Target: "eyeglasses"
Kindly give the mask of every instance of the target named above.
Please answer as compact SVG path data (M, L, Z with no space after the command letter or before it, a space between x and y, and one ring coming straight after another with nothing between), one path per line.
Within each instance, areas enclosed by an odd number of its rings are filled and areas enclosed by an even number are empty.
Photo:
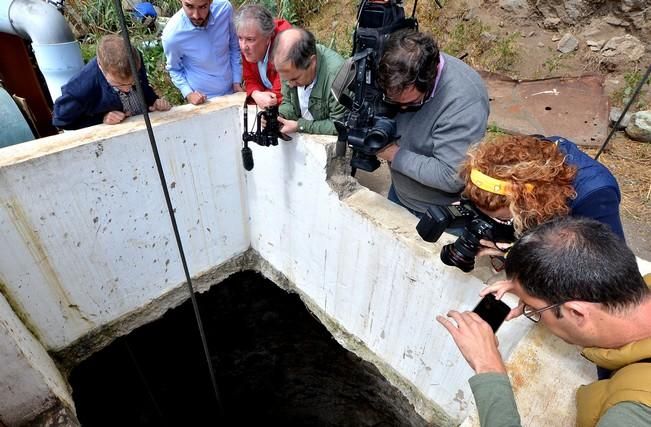
M392 99L383 94L383 102L392 106L393 106L405 109L411 109L409 108L415 109L419 108L423 106L427 100L426 94L424 94L417 100L405 103L406 102L400 102Z
M424 93L416 100L408 102L400 102L393 99L389 97L383 92L382 98L383 102L389 105L400 108L404 110L416 110L420 108L432 98L433 88Z
M133 78L130 83L123 83L112 80L110 77L106 76L105 77L110 86L116 89L124 91L129 90L131 90L135 88L135 81Z
M132 84L110 84L112 88L117 89L121 91L129 91L135 89L135 83L130 83Z
M523 312L524 316L533 322L538 323L541 319L541 313L547 310L561 306L564 302L553 304L539 309L535 309L530 306L526 304L523 305Z

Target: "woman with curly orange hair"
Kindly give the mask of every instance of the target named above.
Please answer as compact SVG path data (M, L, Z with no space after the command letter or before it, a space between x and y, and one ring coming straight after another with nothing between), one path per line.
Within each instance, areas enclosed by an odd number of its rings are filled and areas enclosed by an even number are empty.
M568 215L588 217L609 225L614 232L623 238L623 231L619 214L620 192L616 180L607 168L581 151L575 144L561 137L539 138L532 136L518 136L506 135L483 142L471 149L461 171L461 176L466 182L463 195L484 212L494 218L505 221L512 220L516 233L520 234L536 225L555 217Z

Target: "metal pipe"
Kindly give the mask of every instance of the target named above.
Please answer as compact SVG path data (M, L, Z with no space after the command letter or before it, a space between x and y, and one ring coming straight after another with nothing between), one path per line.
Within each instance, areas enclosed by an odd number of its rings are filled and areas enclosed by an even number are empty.
M32 42L32 47L40 70L45 78L52 100L56 100L61 95L61 86L84 66L80 47L63 15L52 5L42 0L0 0L0 32L15 35Z

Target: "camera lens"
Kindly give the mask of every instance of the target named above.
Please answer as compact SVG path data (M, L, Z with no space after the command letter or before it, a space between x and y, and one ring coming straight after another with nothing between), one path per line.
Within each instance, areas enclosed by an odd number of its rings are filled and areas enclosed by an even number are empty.
M380 165L379 160L373 155L367 155L358 151L354 151L351 160L351 166L355 168L370 172L375 171Z
M377 151L389 144L389 139L387 134L381 129L374 128L369 131L364 143L368 148L370 150Z
M441 260L445 265L454 266L465 272L473 271L475 263L475 257L480 247L479 238L467 229L464 232L454 243L446 245L442 248L440 255Z
M471 272L474 268L474 257L468 258L459 252L455 249L453 244L448 244L443 247L440 254L440 258L443 263L449 266L453 266L458 268L465 272Z

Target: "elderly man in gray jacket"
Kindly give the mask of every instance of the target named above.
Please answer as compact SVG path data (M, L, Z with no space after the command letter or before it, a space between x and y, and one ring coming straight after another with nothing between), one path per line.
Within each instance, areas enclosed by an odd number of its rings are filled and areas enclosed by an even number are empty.
M474 70L463 62L439 51L436 43L430 35L411 30L404 30L391 34L379 65L378 83L385 93L384 99L387 103L396 105L399 111L396 117L398 139L378 153L378 157L390 162L392 184L389 194L389 199L407 208L416 215L421 216L431 204L447 204L458 199L463 184L458 175L458 170L470 146L480 141L485 134L489 110L488 95L482 79Z

